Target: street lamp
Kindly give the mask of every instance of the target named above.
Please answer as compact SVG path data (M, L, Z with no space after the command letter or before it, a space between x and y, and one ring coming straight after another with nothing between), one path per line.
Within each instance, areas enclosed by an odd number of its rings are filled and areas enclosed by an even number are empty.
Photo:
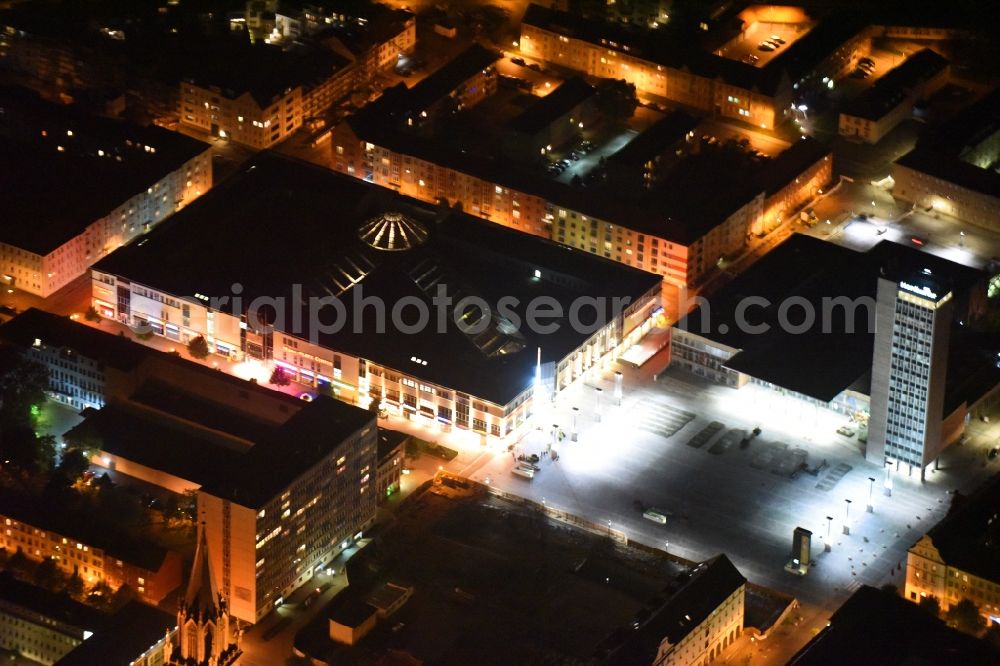
M893 483L891 475L892 469L892 464L887 461L885 468L885 472L886 476L884 482L884 488L883 492L886 497L891 497L892 493L892 489Z
M869 488L868 499L868 503L866 509L867 513L873 513L873 505L872 500L873 488L875 480L875 477L867 477L870 483Z
M579 412L579 407L572 407L572 418L571 441L577 441L578 437L577 426L577 420Z
M964 247L964 239L965 235L966 235L964 231L960 231L959 234L960 236L959 247Z
M824 544L824 552L831 552L831 531L833 516L826 516L828 524L827 537Z
M876 215L876 201L872 199L871 203L872 207L872 216L875 217Z
M843 527L843 535L850 535L849 516L849 510L852 500L848 499L845 499L845 519Z
M614 397L618 406L620 406L622 402L622 388L623 376L621 371L615 371L615 378Z
M595 387L595 390L597 398L597 402L595 414L595 419L597 422L601 422L602 410L602 397L603 389L599 387Z

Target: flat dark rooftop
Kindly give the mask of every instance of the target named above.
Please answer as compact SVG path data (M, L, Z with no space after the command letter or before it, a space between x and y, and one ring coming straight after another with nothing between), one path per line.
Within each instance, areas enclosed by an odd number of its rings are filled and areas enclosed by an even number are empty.
M252 442L274 426L265 421L255 418L253 414L216 404L155 379L150 379L130 396L130 400L169 415L175 418L198 424L201 427L249 442Z
M402 432L379 427L378 432L378 458L380 462L388 456L395 452L405 441L411 437L408 433Z
M0 184L0 206L4 211L0 229L0 240L37 254L45 255L80 234L89 226L209 148L208 144L156 126L145 127L122 121L88 115L74 108L43 101L33 93L17 87L0 87L0 173L5 174ZM164 202L164 214L171 213L175 202Z
M907 58L905 62L886 73L869 88L860 95L846 104L842 113L851 116L877 121L894 109L910 94L913 88L926 82L948 67L949 61L930 49L923 49Z
M43 345L72 350L82 356L96 360L102 364L126 370L136 367L144 357L155 352L126 337L114 335L71 320L67 317L34 308L29 308L0 327L0 339L24 348L31 348L38 339Z
M423 111L449 94L463 83L491 65L501 57L499 53L474 43L453 59L418 83L411 89L409 98L411 110L415 113Z
M66 507L8 490L0 490L0 512L13 519L39 529L55 533L102 550L107 554L149 571L158 571L167 554L166 550L154 544L134 537L116 528L105 520L95 522L94 517L68 511Z
M640 166L660 155L669 147L683 140L687 134L695 129L700 121L696 118L683 111L678 110L670 113L636 136L607 160L613 164L622 164L628 166Z
M375 414L322 395L307 405L272 433L264 436L254 447L237 459L233 465L220 471L211 482L204 487L204 491L251 508L260 508L297 478L313 468L317 463L336 449L349 437L367 427L375 428Z
M177 411L158 414L143 411L127 404L112 402L100 410L86 410L84 421L64 435L71 441L88 442L106 452L198 484L204 491L254 508L265 503L357 432L368 426L374 427L375 414L324 396L303 405L279 427L256 421L252 416L158 383L138 389L136 402L148 405L149 394L155 395L163 408L177 407Z
M659 277L460 213L400 196L362 181L273 155L263 155L239 175L216 188L147 235L144 243L127 245L99 262L94 268L179 296L228 295L234 281L242 284L244 304L258 296L281 297L294 304L293 285L301 285L303 298L337 296L350 311L355 298L380 297L388 309L405 297L415 298L436 314L433 298L442 284L450 295L478 295L494 308L504 295L519 299L512 309L524 323L527 305L536 295L555 298L567 313L572 300L581 296L638 298L659 286ZM436 318L419 333L399 331L388 315L380 334L375 308L364 308L362 318L332 333L309 327L311 318L304 315L301 329L292 321L277 322L277 329L302 338L315 338L321 345L418 376L427 381L505 405L531 385L538 346L542 348L542 362L560 361L589 337L563 324L554 332L534 332L526 326L507 328L497 318L495 327L479 336L461 332L450 315L439 333ZM366 222L399 213L429 232L425 241L405 251L382 251L359 238L359 228ZM274 261L274 257L296 257L295 261ZM333 314L327 309L324 321L333 322ZM417 367L412 356L427 362Z
M842 307L830 308L826 331L823 327L824 298L874 299L881 271L914 272L929 267L935 275L949 276L956 291L968 290L985 276L978 271L896 243L883 241L865 254L798 233L780 245L709 299L709 312L699 308L680 321L677 326L740 351L726 363L726 367L827 403L848 388L867 393L866 376L870 371L874 347L874 328L869 323L865 307L858 308L853 331L847 326L847 310ZM804 298L811 303L817 316L813 325L801 333L786 332L778 323L779 304L792 297ZM748 298L767 299L745 309L745 324L768 326L764 332L744 326L736 318L736 307ZM801 308L790 309L789 318L794 324L800 321L795 315Z
M912 666L930 666L942 664L978 664L984 666L1000 664L1000 656L988 642L959 632L912 603L895 594L865 585L858 589L831 617L827 626L791 658L788 666L828 666L832 664L854 664L861 665L904 664Z
M183 54L174 65L180 77L203 86L216 86L226 98L235 99L248 92L260 107L267 107L279 95L298 85L309 87L327 79L350 63L345 57L328 48L299 46L287 49L262 43L250 44L243 35L234 38L194 40L184 45Z
M590 98L595 94L596 90L582 79L574 76L565 81L549 94L537 100L522 113L513 119L509 124L510 129L524 134L533 135L549 126L555 121Z
M331 621L347 627L356 628L369 618L376 613L376 608L365 601L362 597L349 587L338 594L324 610L325 616Z
M105 452L203 486L213 481L216 477L232 467L240 458L239 450L226 445L207 433L201 433L135 412L111 402L100 410L84 410L85 420L63 435L69 441L87 442Z
M133 600L127 604L108 620L107 627L97 632L69 653L58 662L59 666L131 666L139 656L143 654L159 641L163 639L167 632L176 626L176 615Z

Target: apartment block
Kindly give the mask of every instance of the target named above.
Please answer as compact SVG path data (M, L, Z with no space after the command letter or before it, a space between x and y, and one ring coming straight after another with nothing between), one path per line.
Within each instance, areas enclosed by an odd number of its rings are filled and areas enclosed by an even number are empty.
M0 163L8 179L1 200L8 221L0 235L0 279L7 285L45 298L85 272L89 266L118 247L138 237L209 190L213 184L209 145L157 127L143 127L120 121L89 116L73 108L46 102L24 88L0 88Z
M873 144L878 142L904 120L911 116L914 105L922 99L926 99L945 85L948 80L950 69L948 61L934 51L923 49L906 59L904 63L886 73L858 97L848 102L839 117L839 135Z

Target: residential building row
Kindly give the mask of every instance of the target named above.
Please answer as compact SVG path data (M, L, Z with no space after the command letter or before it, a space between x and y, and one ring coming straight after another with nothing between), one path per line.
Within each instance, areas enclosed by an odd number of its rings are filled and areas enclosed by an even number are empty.
M536 400L545 400L595 367L604 367L651 329L661 301L659 277L482 221L458 211L421 202L336 173L270 155L259 158L224 190L149 242L127 246L93 271L93 304L101 315L182 342L204 335L213 353L232 361L247 360L283 368L294 381L331 391L346 402L367 407L373 403L434 429L467 431L490 442L516 435L525 425ZM559 303L554 327L529 327L527 309L541 296ZM568 314L580 298L595 303L596 319L575 327ZM415 300L436 318L413 325L399 305ZM305 305L332 307L335 300L345 309L341 314L330 308L312 316ZM180 270L165 258L178 256L187 255L186 269ZM274 256L295 256L295 262L274 262ZM272 225L277 216L287 221L280 229ZM437 301L441 289L451 302ZM315 241L302 247L303 236ZM477 297L473 308L465 297Z
M333 103L375 83L377 75L414 49L416 41L415 17L410 12L365 2L356 16L348 18L331 8L316 16L315 10L288 8L282 16L285 34L274 33L275 40L251 40L246 21L234 21L220 13L194 16L187 6L174 5L164 10L185 28L170 27L141 13L106 15L98 10L77 8L54 15L43 4L30 3L5 10L0 19L0 65L49 97L62 101L129 92L129 100L162 125L182 124L262 150L285 139L309 119L322 117ZM301 20L313 27L301 29Z
M918 142L916 147L893 164L892 175L894 182L892 193L894 198L930 212L946 215L991 231L1000 230L1000 175L994 170L1000 156L1000 91L994 91L941 126L930 130Z
M99 526L82 522L58 509L41 504L36 499L5 491L0 516L0 546L12 554L19 551L26 557L37 562L51 559L66 576L77 575L89 588L102 581L114 591L127 584L142 602L156 605L181 584L182 561L178 554L133 536L121 530L110 529L106 524Z
M336 24L330 17L300 36L288 19L279 23L286 32L272 45L262 44L217 48L213 45L201 64L192 62L180 85L178 116L180 123L258 149L266 149L288 138L309 120L322 118L331 105L373 84L377 76L396 64L399 58L412 53L416 45L416 18L408 12L372 3L371 20ZM287 46L278 47L283 38ZM298 37L309 38L304 44Z
M8 218L0 237L0 274L4 284L45 298L87 271L90 265L120 246L135 239L212 188L212 168L209 145L158 127L143 127L125 122L90 116L74 108L44 101L25 88L5 87L0 90L0 161L8 178L1 202Z
M705 43L713 35L690 30L688 25L674 31L670 23L653 30L602 21L531 3L522 21L519 49L525 56L601 78L623 79L633 84L641 94L654 96L692 108L769 130L782 123L791 110L795 88L814 79L836 79L850 71L853 64L867 53L871 38L870 29L855 16L839 16L823 21L762 66L717 55L727 39L740 37L726 32L715 42ZM752 7L740 14L741 34L761 20L773 24L773 19L758 19ZM808 22L801 12L792 12L790 20ZM702 31L709 31L709 23L702 23Z
M473 114L478 103L497 96L496 54L475 45L412 89L394 88L332 130L332 166L339 171L425 201L461 204L465 211L501 225L546 238L656 274L673 285L697 285L714 271L720 259L742 253L750 234L761 235L819 194L832 178L832 156L818 142L806 138L765 163L747 163L720 150L703 146L694 135L698 120L678 111L641 133L606 161L607 183L582 188L556 182L537 165L538 158L561 145L547 141L579 137L579 131L566 135L567 119L580 126L589 121L587 84L571 78L488 138L480 136L474 145L458 145L446 122L461 110ZM498 123L486 114L478 119L484 126Z

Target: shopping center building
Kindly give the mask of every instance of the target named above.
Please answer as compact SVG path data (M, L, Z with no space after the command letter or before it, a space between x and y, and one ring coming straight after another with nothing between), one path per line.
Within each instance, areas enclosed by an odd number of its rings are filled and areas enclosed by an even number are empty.
M332 391L343 401L365 406L376 400L386 410L446 431L456 428L476 432L484 439L506 437L525 424L536 400L546 400L594 367L605 367L652 328L660 303L660 277L490 223L446 207L422 203L361 181L268 154L257 159L210 198L164 228L104 260L93 271L93 304L102 315L183 343L202 334L215 355L283 368L294 381ZM527 325L540 313L539 326Z

